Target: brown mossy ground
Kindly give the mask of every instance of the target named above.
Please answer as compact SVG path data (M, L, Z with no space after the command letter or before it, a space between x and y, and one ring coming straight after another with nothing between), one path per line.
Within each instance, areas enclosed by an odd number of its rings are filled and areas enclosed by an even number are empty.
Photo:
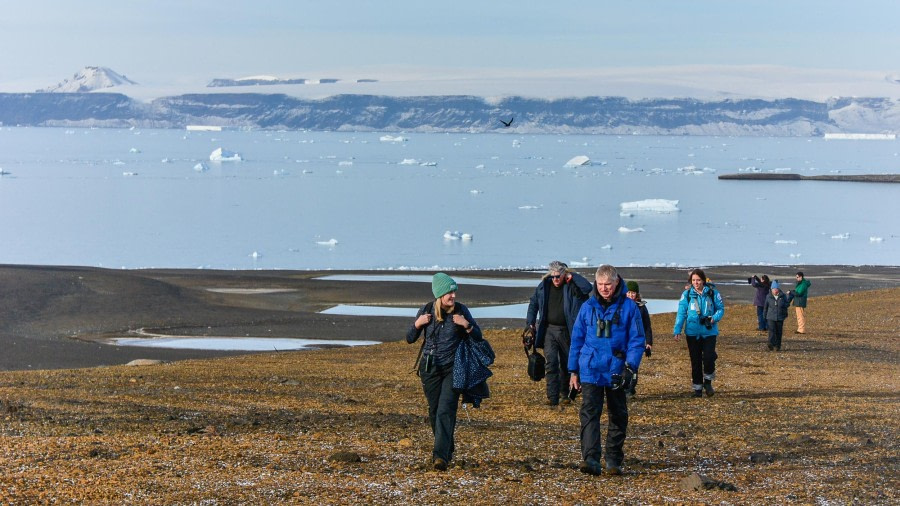
M642 364L637 397L631 402L624 477L592 477L579 473L578 406L552 412L543 405L543 385L529 381L517 330L486 331L498 355L490 385L493 395L480 409L459 410L456 457L448 472L434 472L426 465L432 440L419 380L410 370L419 346L393 342L373 347L267 354L146 366L0 373L0 498L5 503L142 503L169 504L362 503L583 504L604 503L820 503L897 504L900 499L898 473L900 290L890 289L814 298L810 301L808 334L796 335L793 315L787 320L783 352L766 352L764 334L756 332L753 306L728 306L719 341L717 392L713 398L689 399L689 365L684 343L671 339L672 315L653 316L657 338L653 356ZM693 471L736 486L738 491L683 489L679 482ZM330 458L340 451L357 453L361 461L344 463Z

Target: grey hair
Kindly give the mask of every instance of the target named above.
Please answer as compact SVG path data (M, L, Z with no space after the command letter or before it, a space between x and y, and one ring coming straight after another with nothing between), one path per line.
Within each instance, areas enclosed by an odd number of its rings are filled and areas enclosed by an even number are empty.
M565 263L558 260L553 260L555 261L550 262L548 266L548 274L553 272L557 272L563 274L568 272L568 265Z
M604 264L597 268L595 275L595 278L611 280L617 280L619 276L616 269L612 265Z

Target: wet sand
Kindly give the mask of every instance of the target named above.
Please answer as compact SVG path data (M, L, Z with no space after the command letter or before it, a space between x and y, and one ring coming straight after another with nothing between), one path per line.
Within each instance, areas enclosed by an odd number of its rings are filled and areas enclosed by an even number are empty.
M324 315L318 312L338 304L404 306L421 306L431 298L429 283L401 281L340 281L315 279L334 274L429 274L433 272L391 271L226 271L183 269L121 270L80 267L2 265L0 275L0 370L78 368L123 364L136 359L178 360L248 354L230 351L154 349L103 344L106 338L128 336L130 331L143 328L154 333L180 335L395 341L404 338L409 318ZM730 304L750 304L755 292L745 281L751 274L766 274L791 288L795 272L801 269L812 282L811 297L829 295L900 286L900 268L885 266L723 266L704 269ZM686 284L687 268L620 268L623 278L639 282L644 298L677 299ZM471 307L527 302L533 292L533 287L503 287L460 284L459 301ZM536 286L542 273L523 271L448 271L451 275L497 279L533 279ZM524 325L524 313L521 319L489 319L478 322L484 329L517 328ZM594 269L575 269L590 279Z

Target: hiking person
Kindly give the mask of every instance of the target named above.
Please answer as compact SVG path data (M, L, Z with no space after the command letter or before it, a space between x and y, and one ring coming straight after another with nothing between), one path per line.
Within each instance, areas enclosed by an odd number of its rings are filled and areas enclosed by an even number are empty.
M708 397L714 395L712 382L715 378L716 344L718 333L718 322L723 318L725 310L721 295L711 284L702 269L693 269L689 275L690 288L684 291L680 299L673 332L677 340L684 331L690 356L693 397L701 397L704 389Z
M483 340L482 332L466 306L456 301L457 283L447 274L440 272L433 275L431 292L436 299L418 310L414 323L409 327L406 337L408 343L415 343L424 333L424 338L417 370L429 408L429 421L434 437L431 465L435 470L445 471L451 460L455 449L454 436L460 392L453 389L454 363L457 350L464 338L479 341Z
M530 300L525 324L534 331L535 338L534 347L544 349L546 364L546 403L551 409L559 407L560 402L567 404L571 402L569 398L569 378L567 368L572 328L582 304L588 297L592 289L591 283L581 275L570 271L565 263L556 260L549 263L547 272L542 278Z
M784 321L787 317L790 303L790 299L780 288L778 281L772 282L770 292L767 296L764 307L768 326L768 342L767 347L769 351L780 351L781 347Z
M647 358L651 357L653 340L652 327L649 311L640 294L638 282L633 281L628 281L626 284L627 291L626 296L637 304L641 317L645 338L645 349L644 353ZM626 395L633 397L636 393L637 378L636 377Z

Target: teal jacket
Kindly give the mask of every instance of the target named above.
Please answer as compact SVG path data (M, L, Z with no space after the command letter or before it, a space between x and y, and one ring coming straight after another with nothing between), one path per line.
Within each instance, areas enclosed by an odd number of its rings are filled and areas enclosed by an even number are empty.
M807 306L808 290L811 284L808 280L804 278L798 283L794 289L791 294L793 301L793 305L797 307L805 308Z
M681 297L673 331L673 334L682 334L703 338L718 335L718 323L723 318L725 311L724 303L720 293L716 290L707 285L699 294L692 288L685 290ZM700 322L704 317L712 317L709 325Z

